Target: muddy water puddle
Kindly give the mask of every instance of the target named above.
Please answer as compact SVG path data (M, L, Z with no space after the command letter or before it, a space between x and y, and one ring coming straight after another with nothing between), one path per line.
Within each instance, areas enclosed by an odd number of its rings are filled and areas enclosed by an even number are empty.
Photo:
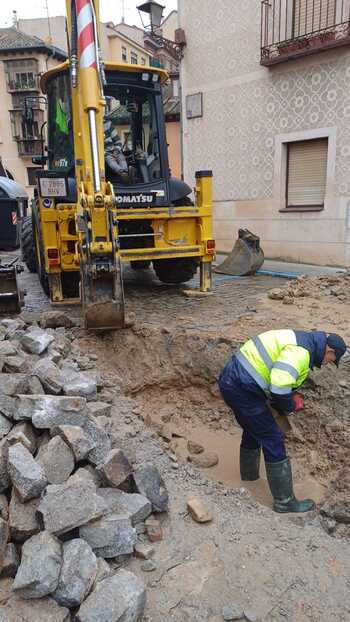
M263 456L261 461L260 478L257 482L242 482L239 469L239 457L241 437L241 430L233 424L229 431L211 429L203 423L195 424L186 424L178 421L173 425L174 435L172 440L167 439L170 453L175 456L178 462L183 464L191 459L188 447L189 441L202 446L204 450L202 455L216 453L219 459L217 464L209 468L196 467L210 479L220 483L230 490L243 487L249 490L253 497L260 503L268 507L272 507L272 500L266 477ZM295 494L299 498L306 498L311 497L318 504L324 499L327 488L306 472L304 480L294 481ZM157 429L160 434L162 426L159 418L147 416L146 422ZM167 426L169 431L172 426Z

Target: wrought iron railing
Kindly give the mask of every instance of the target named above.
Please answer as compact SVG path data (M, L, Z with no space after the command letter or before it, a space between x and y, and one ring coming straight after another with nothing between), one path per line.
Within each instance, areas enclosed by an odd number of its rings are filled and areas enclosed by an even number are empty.
M18 151L19 156L21 157L38 155L42 155L42 140L33 138L34 139L16 139Z
M266 66L319 51L323 49L345 45L350 43L350 0L262 0L261 7L261 63Z

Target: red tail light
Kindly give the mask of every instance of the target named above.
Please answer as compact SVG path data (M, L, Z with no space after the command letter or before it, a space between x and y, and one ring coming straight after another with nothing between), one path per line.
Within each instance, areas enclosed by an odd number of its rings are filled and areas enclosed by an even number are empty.
M47 250L48 261L49 265L58 265L60 262L58 249L54 248L52 248Z
M207 254L212 255L214 255L215 254L216 244L214 239L210 240L207 240L206 244Z

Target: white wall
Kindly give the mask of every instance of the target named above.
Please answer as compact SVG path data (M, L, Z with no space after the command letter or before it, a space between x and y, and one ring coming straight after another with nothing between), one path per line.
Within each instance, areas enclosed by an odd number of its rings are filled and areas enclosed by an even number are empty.
M184 169L187 180L192 181L195 170L209 168L214 171L215 227L218 249L229 251L239 227L246 226L261 236L262 246L268 256L323 264L350 265L350 48L344 47L267 68L260 66L260 0L245 0L244 4L227 0L191 0L179 0L180 26L184 28L188 42L182 64L182 88L184 111L186 94L203 93L203 118L188 120L184 117ZM328 130L333 140L329 161L325 209L316 213L280 213L284 206L283 183L283 155L280 144L294 135L303 138L319 135Z

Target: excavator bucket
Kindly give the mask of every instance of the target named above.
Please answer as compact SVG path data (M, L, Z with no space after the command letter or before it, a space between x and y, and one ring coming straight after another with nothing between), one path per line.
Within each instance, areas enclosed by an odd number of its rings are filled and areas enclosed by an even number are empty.
M81 266L81 294L82 308L85 328L97 331L105 330L104 331L120 329L125 327L125 318L124 295L121 264L119 261L114 273L102 273L96 278L92 278L89 270L87 269L86 264Z
M24 304L24 298L25 292L20 289L17 278L18 274L23 268L19 266L14 265L17 260L17 257L14 261L8 264L0 264L0 314L13 314L20 313Z
M260 269L264 262L264 254L260 246L260 239L248 230L240 228L238 238L231 252L221 265L215 267L214 272L234 276L248 276L253 275Z

